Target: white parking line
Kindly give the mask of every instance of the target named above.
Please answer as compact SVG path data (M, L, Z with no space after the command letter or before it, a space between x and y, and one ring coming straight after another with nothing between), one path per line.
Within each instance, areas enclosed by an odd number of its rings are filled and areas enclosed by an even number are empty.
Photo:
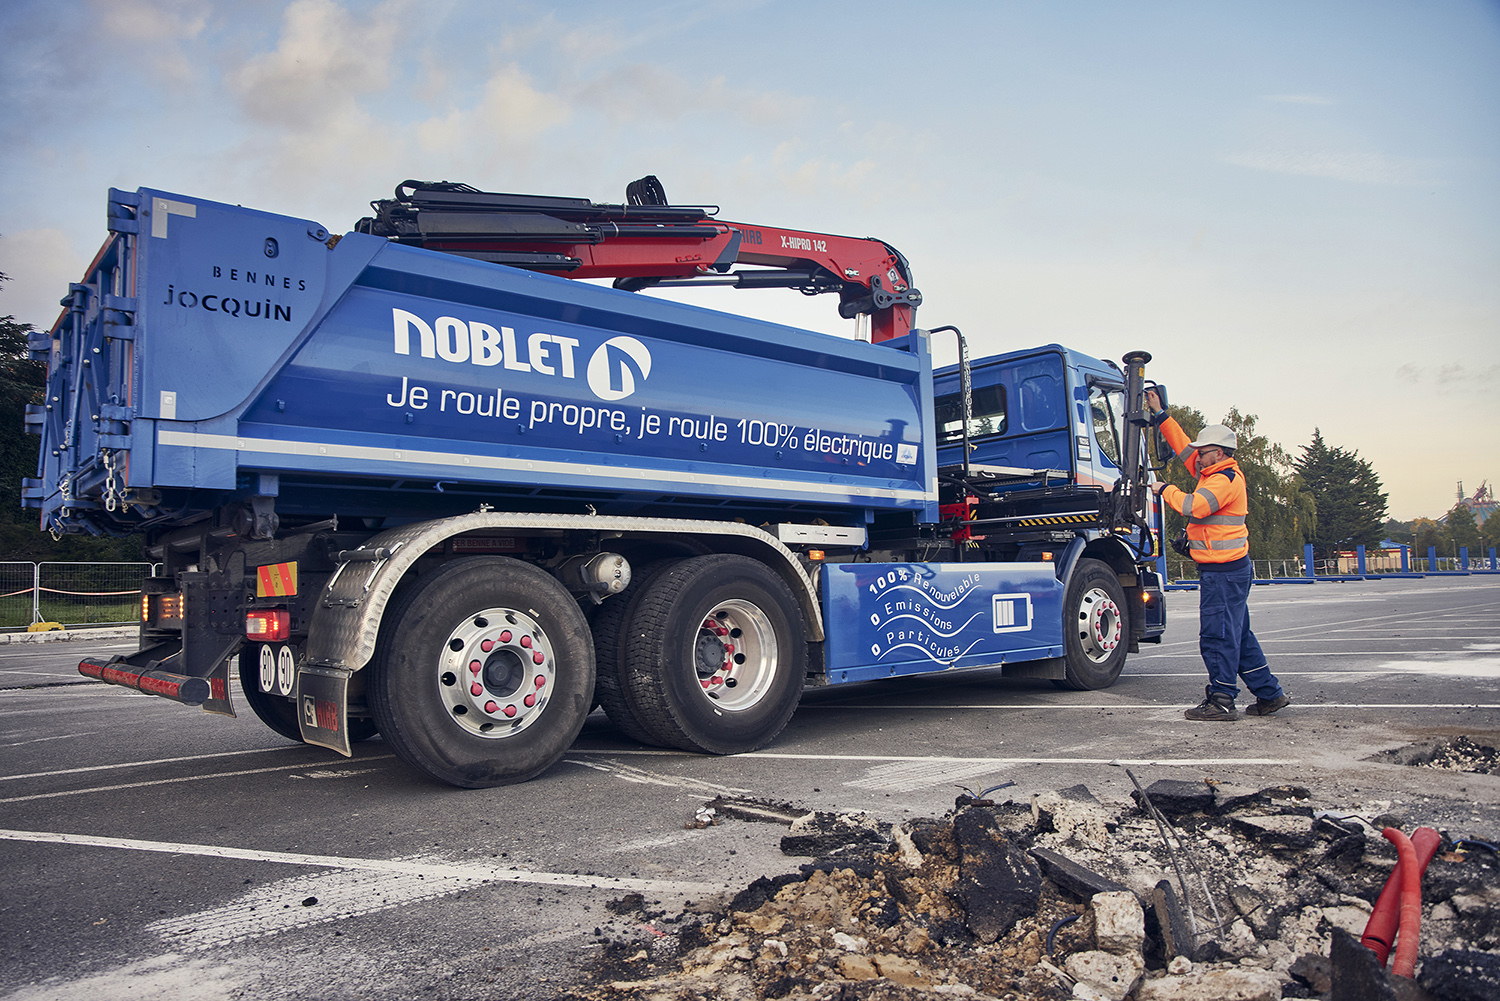
M432 878L421 874L335 870L280 880L252 889L229 903L184 915L156 920L143 928L171 944L172 952L197 952L313 926L360 917L447 896L483 885L487 881L476 876Z
M753 790L722 785L684 777L663 775L613 761L593 762L564 757L564 762L605 772L631 783L655 785L684 789L704 795L751 794Z
M0 829L0 839L34 843L47 843L208 857L347 870L355 870L452 879L539 884L613 890L618 889L691 895L717 892L725 887L718 884L529 871L468 863L451 863L436 859L375 859L283 852L186 843L178 843L51 832Z
M27 779L147 766L184 762L195 762L218 758L269 753L282 753L298 750L297 746L291 744L272 748L262 748L233 751L204 753L195 755L142 760L11 775L0 775L0 781Z
M1131 702L1088 704L936 704L903 702L898 705L886 703L857 704L853 703L831 704L801 707L798 712L821 709L831 710L842 709L866 711L882 709L893 711L932 710L983 710L987 711L1066 710L1083 709L1121 711L1134 709L1154 711L1186 708L1189 703L1145 703ZM1451 703L1435 704L1413 703L1354 703L1294 702L1291 708L1300 709L1500 709L1500 703Z
M84 732L61 734L31 738L24 740L1 744L0 747L17 747L29 744L76 738L94 735L95 731L88 731Z
M814 754L757 751L725 756L734 759L769 759L835 761L911 762L997 764L1096 764L1130 766L1137 765L1175 765L1188 766L1223 765L1300 765L1300 759L1265 758L1122 758L925 756L882 754L859 755L818 753ZM569 751L570 754L627 755L664 757L673 756L689 759L702 759L701 755L681 751L660 749L631 749L627 750Z
M304 762L297 764L227 772L215 772L136 782L0 798L0 804L83 795L204 780L209 780L302 769L317 768L317 764ZM394 758L394 755L378 755L359 759L360 763ZM360 773L351 770L350 775Z

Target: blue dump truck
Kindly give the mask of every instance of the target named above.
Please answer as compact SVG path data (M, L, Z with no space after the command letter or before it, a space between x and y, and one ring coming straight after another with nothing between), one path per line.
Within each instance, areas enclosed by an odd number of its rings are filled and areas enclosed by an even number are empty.
M654 177L630 185L627 204L485 192L461 184L405 182L346 235L316 223L151 189L109 192L107 239L51 330L32 335L31 354L49 365L45 401L28 409L27 428L42 437L38 477L23 483L23 500L51 533L143 534L161 573L144 581L138 653L80 663L83 675L234 716L233 672L249 708L278 734L341 752L378 733L407 764L444 783L475 788L531 779L558 760L599 705L625 735L648 744L724 755L768 744L792 716L804 688L983 667L1080 690L1110 686L1140 642L1158 642L1165 624L1148 479L1143 352L1115 365L1054 345L971 361L958 330L915 328L919 295L904 257L880 241L719 221L715 207L669 205ZM648 290L702 283L832 294L862 333L849 340L669 301ZM957 337L961 363L933 372L930 339Z

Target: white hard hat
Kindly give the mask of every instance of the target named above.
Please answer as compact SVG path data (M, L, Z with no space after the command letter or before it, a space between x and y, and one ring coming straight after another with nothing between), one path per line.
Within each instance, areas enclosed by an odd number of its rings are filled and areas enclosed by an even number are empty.
M1225 425L1215 425L1205 426L1195 440L1189 446L1196 449L1208 446L1216 446L1224 449L1233 450L1237 448L1237 437L1234 431Z

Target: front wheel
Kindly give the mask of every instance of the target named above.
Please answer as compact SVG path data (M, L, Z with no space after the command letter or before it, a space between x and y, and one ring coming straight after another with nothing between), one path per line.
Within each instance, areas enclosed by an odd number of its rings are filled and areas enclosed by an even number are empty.
M1057 686L1075 690L1096 690L1110 687L1120 675L1127 653L1129 629L1124 592L1114 571L1101 561L1086 558L1080 560L1073 573L1064 603L1065 676Z
M786 582L766 566L745 556L716 554L682 560L659 572L646 584L629 618L622 677L638 722L658 743L697 752L728 754L750 751L769 743L785 726L798 705L806 670L807 648L802 610Z
M369 704L383 737L406 763L443 782L464 788L481 788L529 780L553 765L572 744L590 710L594 684L594 658L587 621L574 599L554 577L535 567L510 558L476 557L451 562L431 572L409 589L383 625L368 687Z

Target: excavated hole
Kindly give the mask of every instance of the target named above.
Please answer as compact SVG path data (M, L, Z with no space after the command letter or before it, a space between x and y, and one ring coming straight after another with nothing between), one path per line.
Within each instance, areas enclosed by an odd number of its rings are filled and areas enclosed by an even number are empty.
M1491 775L1500 774L1500 753L1493 747L1479 744L1463 734L1446 740L1416 743L1374 755L1367 760L1452 771Z

